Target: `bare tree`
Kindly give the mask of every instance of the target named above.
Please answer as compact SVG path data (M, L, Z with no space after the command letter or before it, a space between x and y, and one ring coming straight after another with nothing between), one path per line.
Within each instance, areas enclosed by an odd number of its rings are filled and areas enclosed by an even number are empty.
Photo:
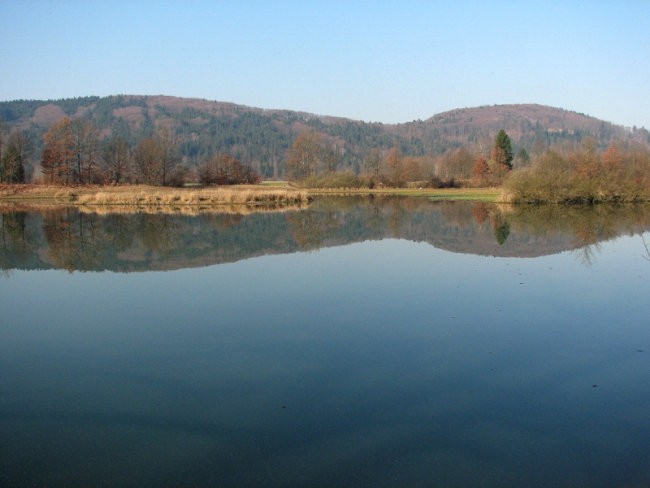
M47 182L52 183L61 183L67 185L72 183L72 172L75 159L75 155L74 136L72 128L72 122L69 118L65 117L50 127L44 135L44 149L42 155L41 166Z
M322 156L322 139L320 135L313 131L308 131L300 134L295 140L288 153L288 157L286 163L286 171L289 178L296 179L302 179L313 175Z
M165 128L159 130L155 138L157 141L160 148L160 162L159 160L160 170L161 184L166 187L170 182L170 176L179 162L178 151L178 146L176 138L169 129Z
M129 181L131 174L131 168L132 158L131 149L126 141L122 138L118 136L111 139L105 148L103 154L104 169L107 180L113 183L118 184Z
M135 150L134 155L134 160L136 172L136 181L142 183L154 185L160 184L161 178L159 163L162 158L162 152L159 144L156 138L151 137L140 141Z
M72 130L75 159L74 181L77 183L93 183L94 175L93 173L97 164L98 148L99 141L98 136L98 131L96 125L90 120L77 119L72 122L71 126Z
M168 129L163 129L153 137L142 140L136 148L134 156L135 168L137 172L136 177L137 180L147 184L164 186L170 184L170 177L179 161L176 141Z

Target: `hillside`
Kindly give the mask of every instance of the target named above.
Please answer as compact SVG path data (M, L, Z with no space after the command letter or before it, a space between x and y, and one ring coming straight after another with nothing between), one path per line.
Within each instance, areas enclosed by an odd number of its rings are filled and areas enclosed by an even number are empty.
M33 159L38 160L42 149L42 138L47 128L63 117L92 119L99 129L100 137L105 141L113 135L121 136L133 145L162 127L170 128L176 137L184 163L188 166L195 166L215 154L228 153L251 165L265 177L279 177L283 175L286 152L299 133L309 130L317 131L341 156L341 167L358 172L371 149L386 150L397 144L404 155L438 155L449 149L464 146L478 149L490 146L497 131L502 128L510 134L515 150L526 148L528 152L564 141L580 141L587 137L594 138L603 148L613 140L636 140L650 144L650 134L644 129L629 129L571 111L539 105L502 105L460 109L438 114L427 120L390 125L284 110L268 110L215 101L164 96L119 95L107 97L89 97L48 101L24 100L0 102L0 115L10 130L19 129L27 131L33 143Z
M423 134L438 132L443 140L455 140L464 144L473 139L492 138L496 132L503 128L517 145L531 149L536 142L549 145L566 140L579 141L586 137L592 137L597 140L601 146L605 146L613 139L623 140L635 137L640 140L648 141L648 131L635 129L631 130L579 113L552 107L535 104L520 104L516 105L498 105L448 111L434 116L424 123Z

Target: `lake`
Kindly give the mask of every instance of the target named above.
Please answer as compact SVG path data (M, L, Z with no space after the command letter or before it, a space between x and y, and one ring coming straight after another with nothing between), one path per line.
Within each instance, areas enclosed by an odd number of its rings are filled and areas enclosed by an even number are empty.
M423 198L320 198L306 208L280 212L175 214L121 213L69 209L34 211L5 208L0 217L0 485L11 487L163 486L281 487L296 486L595 487L650 486L650 210L647 206L574 208L552 206L508 208L479 203L430 201Z

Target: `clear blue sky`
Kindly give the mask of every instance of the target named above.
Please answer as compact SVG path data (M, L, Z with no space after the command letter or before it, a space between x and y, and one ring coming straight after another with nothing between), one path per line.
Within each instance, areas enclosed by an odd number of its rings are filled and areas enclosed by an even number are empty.
M280 108L390 123L424 119L449 109L506 103L540 103L585 113L622 125L650 127L650 0L572 1L340 1L243 1L154 1L136 0L72 1L0 0L0 100L27 99L54 99L86 95L157 94L204 98L266 108Z

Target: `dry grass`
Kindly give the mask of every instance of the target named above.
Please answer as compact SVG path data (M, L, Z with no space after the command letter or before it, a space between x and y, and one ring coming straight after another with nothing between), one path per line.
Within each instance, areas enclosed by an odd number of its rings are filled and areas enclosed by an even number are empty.
M299 205L307 203L309 199L307 191L284 188L268 188L246 185L224 188L173 188L138 185L112 186L85 186L69 187L46 185L7 185L0 187L0 201L19 201L24 203L63 204L85 206L127 206L146 207L150 206L161 207L172 206L176 207L189 206L207 207L218 206L245 206L252 207Z
M294 188L283 182L277 182L272 185L241 185L229 187L195 188L175 188L138 185L110 186L82 186L68 187L52 185L0 185L0 206L47 209L64 206L76 206L84 210L99 213L122 212L130 213L139 212L168 213L194 215L207 212L249 213L253 211L267 211L271 209L294 209L306 204L315 195L400 195L455 200L504 201L499 196L501 190L496 188L482 189L393 189L389 188L375 189L362 188L356 189L343 188L323 190Z
M107 205L75 206L80 212L84 213L102 215L117 214L156 214L175 215L194 216L210 214L218 214L249 215L255 213L270 213L283 212L302 209L303 205L285 205L277 207L271 206L224 205L214 206L188 205Z

